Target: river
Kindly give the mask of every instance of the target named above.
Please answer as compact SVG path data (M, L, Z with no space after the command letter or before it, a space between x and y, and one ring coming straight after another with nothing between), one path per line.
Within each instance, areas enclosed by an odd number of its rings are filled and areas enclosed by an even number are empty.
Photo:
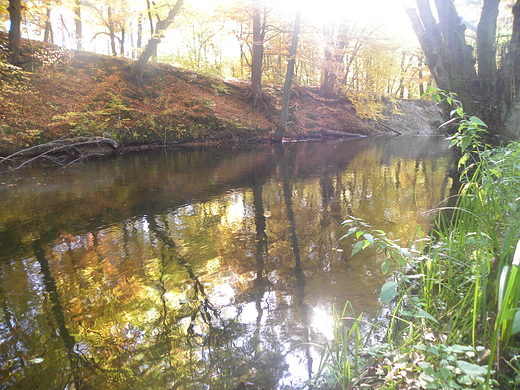
M64 168L40 165L0 176L0 388L35 389L298 389L315 370L320 351L308 343L324 344L332 339L332 307L341 310L347 301L370 322L382 308L378 300L380 289L389 276L379 270L384 255L365 250L351 257L353 241L339 239L349 229L341 224L349 215L360 217L405 245L420 225L427 232L434 209L449 193L450 181L446 174L454 161L442 136L404 136L243 147L196 148L124 154L112 159L91 161Z

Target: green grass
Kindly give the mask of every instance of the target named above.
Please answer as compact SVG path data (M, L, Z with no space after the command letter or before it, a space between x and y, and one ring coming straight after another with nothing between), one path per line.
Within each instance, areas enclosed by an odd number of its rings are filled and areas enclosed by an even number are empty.
M328 388L342 390L348 390L353 388L361 379L365 364L365 359L360 355L366 342L367 335L362 333L363 321L362 316L353 317L353 309L348 302L341 313L337 313L335 309L333 310L334 318L334 339L333 343L322 346L316 346L322 350L318 371L315 375L307 384L310 388Z

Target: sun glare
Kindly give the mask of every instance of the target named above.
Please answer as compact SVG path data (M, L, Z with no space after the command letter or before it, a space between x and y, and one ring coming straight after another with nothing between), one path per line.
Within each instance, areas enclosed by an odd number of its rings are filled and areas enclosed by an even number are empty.
M360 24L371 25L391 35L398 37L402 40L416 40L405 10L406 0L321 0L318 6L315 0L266 0L272 2L273 6L281 7L288 11L294 11L301 6L303 17L318 26L332 22L341 20L345 20Z

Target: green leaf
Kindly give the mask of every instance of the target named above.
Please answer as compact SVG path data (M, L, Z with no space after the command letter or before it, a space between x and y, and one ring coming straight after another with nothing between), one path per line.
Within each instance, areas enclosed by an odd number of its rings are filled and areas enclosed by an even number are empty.
M358 252L363 249L364 249L365 245L365 241L363 239L362 241L358 241L355 245L352 252L351 256L353 256Z
M391 263L389 258L388 258L384 260L381 265L381 271L385 274L389 271L390 265Z
M469 158L471 156L467 153L459 159L458 166L460 167L464 165Z
M487 367L483 367L464 361L462 361L458 360L457 362L456 360L456 365L460 368L462 372L466 374L474 377L476 376L480 376L482 377L487 375Z
M342 240L348 237L355 232L356 232L358 228L356 227L351 227L348 232L339 239L340 240Z
M407 264L407 260L402 256L397 256L397 260L398 264L402 267L405 267Z
M396 281L391 281L386 283L382 286L380 295L380 299L382 303L389 303L397 294L397 289L398 285Z
M480 126L487 127L487 125L479 118L475 116L472 116L468 119L472 122Z
M439 371L442 376L444 380L448 379L453 375L451 371L447 368L445 367L441 367L440 366Z
M374 243L374 239L373 235L372 235L368 233L364 233L363 235L366 240L371 244L369 245L373 245Z
M514 333L520 332L520 310L517 309L514 315L511 328L511 334L516 334Z
M471 143L471 137L467 136L462 138L461 147L462 150L466 150L469 146Z
M453 345L451 348L451 352L452 351L455 353L464 353L470 350L473 350L473 348L468 346L457 345Z
M437 323L437 320L430 314L424 310L419 308L418 307L416 314L415 312L414 317L419 318L425 318Z

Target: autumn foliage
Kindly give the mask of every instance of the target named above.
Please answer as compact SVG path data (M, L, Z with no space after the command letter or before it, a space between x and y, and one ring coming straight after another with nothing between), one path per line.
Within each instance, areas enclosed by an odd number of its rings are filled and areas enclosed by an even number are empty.
M145 73L141 85L137 86L128 78L133 60L67 50L42 43L25 41L22 47L22 58L28 71L9 66L4 61L0 107L0 117L3 122L1 144L4 152L44 142L69 134L103 136L112 138L121 145L152 144L162 145L195 142L260 140L269 138L274 127L272 120L276 115L276 103L272 104L274 112L255 112L244 98L248 94L249 83L231 83L183 69L155 63L151 64ZM288 135L295 138L309 137L324 129L364 132L365 125L356 116L350 105L320 98L310 90L301 89L296 95ZM275 90L271 96L274 103L279 92Z

